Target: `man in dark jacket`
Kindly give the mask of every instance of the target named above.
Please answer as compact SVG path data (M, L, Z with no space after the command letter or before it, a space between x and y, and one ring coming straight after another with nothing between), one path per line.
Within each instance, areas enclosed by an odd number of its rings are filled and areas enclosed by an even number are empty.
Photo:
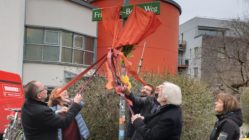
M156 100L155 93L154 95L154 90L152 85L147 84L141 88L141 91L140 96L136 96L132 93L131 93L128 95L125 96L130 99L133 103L132 109L134 112L134 113L138 114L138 113L142 115L143 116L148 116L154 113L158 107L159 105L159 104ZM129 119L127 136L128 138L132 138L133 135L137 135L133 133L135 132L134 128Z
M58 138L58 131L57 133L58 128L64 128L68 126L69 124L75 117L82 107L79 102L83 99L82 98L80 94L77 94L74 99L74 102L69 110L65 110L66 114L64 117L60 117L60 116L55 114L47 105L45 101L47 97L47 88L41 83L37 81L31 81L26 85L24 86L24 90L26 99L24 104L22 108L22 123L26 140L57 140Z
M132 108L134 109L134 113L138 113L143 116L148 116L154 113L158 107L159 105L155 96L153 88L149 85L145 85L141 90L141 94L140 96L136 96L132 93L125 94L127 95L125 96L133 102L133 104Z
M140 115L140 114L133 115L131 119L136 130L136 134L132 137L132 140L180 140L180 138L182 127L182 114L181 109L179 105L181 104L182 100L181 90L180 87L172 83L166 82L165 81L162 85L158 86L157 90L158 96L157 100L160 105L159 109L154 113L152 115L146 116L145 117ZM129 91L125 93L129 95Z

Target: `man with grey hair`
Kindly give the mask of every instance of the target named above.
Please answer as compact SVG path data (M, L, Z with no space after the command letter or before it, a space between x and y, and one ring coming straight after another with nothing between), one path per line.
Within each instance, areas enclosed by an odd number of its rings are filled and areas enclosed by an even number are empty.
M182 129L182 112L180 106L182 102L182 96L180 87L172 83L168 82L164 82L164 83L158 86L156 92L158 93L158 97L157 100L160 105L160 107L155 113L150 116L145 116L147 117L142 116L139 114L133 115L131 119L134 126L135 126L136 134L132 139L133 140L180 140L180 137Z

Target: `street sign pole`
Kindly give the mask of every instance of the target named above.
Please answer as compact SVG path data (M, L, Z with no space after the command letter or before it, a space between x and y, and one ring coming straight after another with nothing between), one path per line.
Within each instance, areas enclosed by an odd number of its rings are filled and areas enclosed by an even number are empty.
M118 140L125 140L125 123L126 117L125 119L125 114L126 110L125 112L126 103L124 99L124 97L120 96L119 109L119 136ZM125 6L129 4L129 0L124 0L123 5ZM127 72L125 71L123 72L121 73L124 74ZM125 23L125 19L123 22L123 26ZM124 70L125 70L125 68L121 68ZM124 67L123 65L122 67Z

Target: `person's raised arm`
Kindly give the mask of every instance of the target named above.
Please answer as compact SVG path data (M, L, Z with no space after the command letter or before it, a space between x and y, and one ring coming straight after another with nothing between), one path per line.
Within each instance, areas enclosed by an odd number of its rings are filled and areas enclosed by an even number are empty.
M50 109L45 110L42 114L38 114L42 116L41 118L43 119L44 124L48 126L49 127L59 128L63 128L67 127L70 123L80 111L82 107L80 104L80 103L82 100L82 96L80 94L76 94L73 100L72 106L69 109L65 114L66 115L62 117L56 114Z
M145 101L147 101L145 97L142 97L136 96L130 91L126 85L125 86L117 87L121 89L118 89L119 91L125 94L126 98L130 99L133 103L133 106L137 107L141 107L145 105L147 102Z

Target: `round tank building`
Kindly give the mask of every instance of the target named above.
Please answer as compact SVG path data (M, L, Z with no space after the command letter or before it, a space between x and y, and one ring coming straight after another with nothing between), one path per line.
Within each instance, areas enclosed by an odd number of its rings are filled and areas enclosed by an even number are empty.
M181 12L181 7L177 3L172 0L162 0L158 1L152 0L129 0L128 5L133 5L146 3L151 2L160 2L160 14L157 16L161 22L161 25L157 29L157 30L142 41L138 45L135 50L133 50L130 58L129 59L133 63L133 67L138 70L140 59L142 59L142 65L139 70L142 72L164 73L177 74L178 41L179 19ZM112 37L107 35L107 34L101 21L99 21L98 24L97 59L103 56L107 52L109 45L112 41ZM124 5L125 0L94 0L90 3L98 8L103 8L121 5Z

